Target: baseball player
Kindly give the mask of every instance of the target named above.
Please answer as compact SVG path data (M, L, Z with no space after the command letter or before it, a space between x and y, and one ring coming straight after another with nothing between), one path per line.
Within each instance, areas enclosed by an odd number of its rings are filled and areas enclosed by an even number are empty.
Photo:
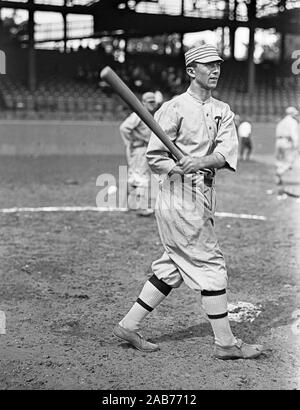
M240 151L240 159L243 160L249 160L252 150L253 145L251 135L252 137L252 126L250 122L248 121L242 121L238 127L237 130L239 139Z
M288 107L286 110L286 114L284 118L277 124L276 129L276 141L275 145L276 165L276 181L278 185L282 185L282 177L284 173L291 169L297 153L299 142L298 122L297 122L296 118L299 113L295 107Z
M190 79L190 85L186 92L164 103L156 113L155 118L169 137L185 155L177 163L162 142L152 133L147 150L147 159L153 173L159 175L160 186L155 211L159 232L164 251L161 257L152 263L153 274L145 284L137 300L129 311L114 329L114 335L130 343L139 350L150 352L159 349L158 345L145 340L139 332L144 318L163 301L173 288L178 288L183 282L192 289L201 293L202 304L213 330L215 342L214 354L218 359L254 358L260 355L263 349L261 345L247 344L236 338L232 333L228 317L226 287L227 289L227 272L223 255L218 244L214 228L215 195L214 180L216 169L226 168L234 172L237 164L238 143L233 114L227 104L212 98L211 93L217 85L222 61L214 46L203 45L185 52L186 71ZM182 196L183 190L190 194Z
M128 169L128 204L130 209L137 209L137 214L143 216L149 216L154 213L153 209L148 207L148 190L150 178L150 170L146 158L146 150L151 133L150 129L146 125L139 117L136 113L133 112L124 120L120 126L120 133L125 146ZM142 95L142 102L152 115L157 109L157 103L154 92L147 92Z

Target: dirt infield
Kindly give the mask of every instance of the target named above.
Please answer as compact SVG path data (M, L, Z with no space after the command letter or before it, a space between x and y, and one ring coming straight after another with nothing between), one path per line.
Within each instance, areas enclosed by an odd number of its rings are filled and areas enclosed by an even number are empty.
M104 390L133 389L197 389L243 390L266 389L299 389L299 337L297 333L297 311L300 307L299 296L299 216L300 204L294 197L278 200L274 186L272 165L253 161L239 164L238 173L234 175L225 170L217 175L218 211L262 215L267 217L265 221L230 218L216 218L216 228L229 270L229 299L231 303L248 302L260 307L261 313L254 321L232 322L234 333L246 341L259 341L265 345L265 353L258 360L223 362L212 358L212 332L201 311L199 296L184 285L171 293L163 304L156 309L145 322L144 335L160 344L161 350L151 354L140 353L112 336L112 327L131 306L147 277L152 260L160 256L162 251L154 218L140 220L133 212L117 213L75 212L1 214L1 266L0 309L6 313L6 335L0 335L0 389L100 389ZM50 157L0 157L0 208L51 206L94 206L98 189L95 185L96 177L103 172L117 173L117 166L125 160L118 156L81 156L75 157L54 156ZM291 186L297 189L300 182L291 173L288 177Z

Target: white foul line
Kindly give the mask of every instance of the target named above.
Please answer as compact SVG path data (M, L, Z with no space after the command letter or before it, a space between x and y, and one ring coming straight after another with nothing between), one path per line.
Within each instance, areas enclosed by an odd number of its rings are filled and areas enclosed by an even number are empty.
M261 220L265 220L268 219L264 216L255 215L245 214L240 214L221 212L216 212L215 215L219 217L227 217L243 219L248 219Z
M13 213L32 212L30 213L47 212L83 212L87 211L100 212L124 212L128 211L128 208L110 207L104 207L82 206L63 206L59 207L24 207L6 208L0 209L0 213L5 213L9 214ZM243 219L262 220L266 220L267 218L263 216L246 214L241 214L222 212L216 212L215 215L222 218L226 217L233 218Z
M89 211L106 212L110 212L114 211L123 212L128 210L127 208L105 207L80 206L62 206L60 207L22 207L8 208L0 209L1 214L2 213L10 213L33 212L80 212Z

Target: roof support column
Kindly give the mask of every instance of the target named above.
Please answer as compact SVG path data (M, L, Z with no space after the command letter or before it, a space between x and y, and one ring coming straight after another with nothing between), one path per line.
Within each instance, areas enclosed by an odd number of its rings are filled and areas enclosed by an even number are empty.
M233 19L233 23L231 24L229 28L230 46L230 56L232 60L235 60L235 36L237 27L236 22L236 16L237 4L237 0L235 0L234 3L233 16L232 14ZM228 3L228 15L230 14L229 9L229 0Z
M63 14L63 32L64 40L63 38L64 49L64 53L68 52L67 51L68 32L67 27L67 15L65 14Z
M180 39L181 45L180 52L183 57L184 53L184 34L186 33L181 33L180 35ZM181 0L181 14L182 18L184 16L185 8L185 0Z
M3 28L3 24L1 12L2 10L0 5L0 42L1 44L1 40L3 33L2 34Z
M36 87L36 55L35 51L34 30L34 12L32 9L28 11L28 78L27 78L30 91L34 91ZM28 0L28 4L34 4L34 0Z
M128 53L128 43L129 39L127 35L127 33L124 37L124 61L128 60L127 59Z
M255 43L254 39L255 35L255 28L251 23L249 26L249 35L248 56L248 83L247 88L248 94L253 94L255 85L255 74L254 53L254 49Z
M249 29L249 34L248 57L248 74L247 91L250 95L254 93L255 81L255 67L254 60L255 38L255 31L256 23L255 25L256 15L256 0L252 0L248 6Z
M65 11L63 14L62 12L63 22L63 32L64 40L63 38L64 48L64 53L68 52L67 51L68 32L67 21L67 14ZM64 5L66 8L67 4L67 0L64 0Z
M286 33L282 31L281 30L280 45L280 63L283 63L285 58L285 51L286 41L285 43L286 37ZM281 13L284 13L286 10L286 0L280 0L279 5L279 12L278 16L280 17Z
M286 36L284 32L281 32L280 45L280 63L283 63L285 58L285 38Z
M229 30L230 30L229 34L230 38L230 55L232 60L235 60L235 53L234 55L235 49L235 40L236 28L231 26Z

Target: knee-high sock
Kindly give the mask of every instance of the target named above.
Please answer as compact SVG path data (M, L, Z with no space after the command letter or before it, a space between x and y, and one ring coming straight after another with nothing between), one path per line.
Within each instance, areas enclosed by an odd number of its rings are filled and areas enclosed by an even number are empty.
M138 298L132 307L126 315L119 324L127 329L134 331L138 331L144 318L157 306L161 303L170 292L172 288L167 284L153 275L145 284Z
M208 291L204 290L201 292L202 296L202 304L211 324L214 334L215 339L215 343L221 346L228 346L232 345L236 343L236 339L232 333L228 317L227 302L227 297L225 289L218 291Z

